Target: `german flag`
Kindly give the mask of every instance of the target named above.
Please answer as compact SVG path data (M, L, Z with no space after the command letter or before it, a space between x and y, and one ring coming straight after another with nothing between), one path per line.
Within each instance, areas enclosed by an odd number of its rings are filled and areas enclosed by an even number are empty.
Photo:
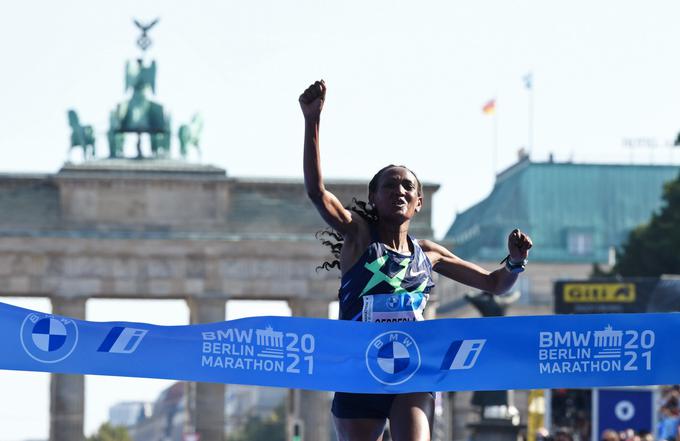
M482 109L483 113L487 115L491 115L495 113L496 106L496 102L495 98L490 100L482 107Z

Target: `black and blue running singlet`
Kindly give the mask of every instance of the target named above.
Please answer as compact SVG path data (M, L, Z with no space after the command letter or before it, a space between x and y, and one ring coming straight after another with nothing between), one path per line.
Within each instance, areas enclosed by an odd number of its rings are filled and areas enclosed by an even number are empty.
M371 322L390 322L423 320L423 313L430 291L434 285L431 274L432 265L415 238L407 237L413 249L412 255L404 255L389 249L379 241L376 234L372 231L371 243L356 263L343 275L339 292L340 319Z

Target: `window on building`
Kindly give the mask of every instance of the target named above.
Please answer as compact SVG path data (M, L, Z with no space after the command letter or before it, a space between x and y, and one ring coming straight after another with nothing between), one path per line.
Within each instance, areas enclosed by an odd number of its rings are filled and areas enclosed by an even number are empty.
M570 231L567 235L567 248L569 253L575 255L587 255L592 254L593 250L593 235L591 232L581 231Z

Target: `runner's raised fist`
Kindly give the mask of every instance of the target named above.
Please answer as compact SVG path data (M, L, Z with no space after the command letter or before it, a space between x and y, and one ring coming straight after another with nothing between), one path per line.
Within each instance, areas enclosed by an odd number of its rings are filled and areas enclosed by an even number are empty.
M326 90L326 86L323 80L319 80L309 86L299 97L299 101L303 114L307 118L319 118L325 98Z
M514 229L510 234L508 238L508 248L511 260L516 262L527 259L529 249L533 246L533 242L529 236L518 229Z

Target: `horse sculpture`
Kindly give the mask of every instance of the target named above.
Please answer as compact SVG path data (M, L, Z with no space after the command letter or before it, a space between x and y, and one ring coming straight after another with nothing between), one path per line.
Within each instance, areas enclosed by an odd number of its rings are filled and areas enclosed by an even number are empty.
M70 147L69 152L75 147L81 147L83 151L83 156L84 160L89 160L94 159L96 155L94 131L91 125L81 125L77 114L74 110L70 110L67 112L69 124L71 128Z
M122 155L122 136L126 133L136 133L138 137L137 144L138 157L143 158L141 146L141 135L147 133L150 137L152 155L156 157L169 157L171 131L170 126L170 118L164 111L163 106L147 98L147 93L155 94L155 85L156 65L155 61L148 66L144 66L143 61L139 58L136 63L128 63L126 67L126 90L132 89L132 95L130 99L117 105L110 117L111 126L109 132L110 157L118 157Z
M188 154L188 148L194 145L200 157L200 138L203 127L203 122L202 118L199 114L195 114L192 118L190 123L181 125L178 132L178 136L180 144L180 154L185 160Z

